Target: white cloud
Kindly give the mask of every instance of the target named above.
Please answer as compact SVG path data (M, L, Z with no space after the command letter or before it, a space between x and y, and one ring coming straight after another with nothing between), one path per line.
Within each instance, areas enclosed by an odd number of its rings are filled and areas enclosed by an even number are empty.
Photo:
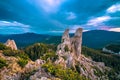
M109 16L102 16L100 17L94 18L89 20L87 23L87 25L99 26L97 25L101 24L106 21L110 20L112 18Z
M120 28L110 28L109 31L120 32Z
M47 12L56 12L60 6L65 0L37 0L38 3L43 9L44 10Z
M63 33L65 31L54 30L49 32L58 33Z
M69 13L65 13L68 15L67 20L72 20L76 18L77 17L75 13L71 12L67 12Z
M66 26L68 25L64 24L57 20L51 20L51 23L55 25L53 26L57 26L57 28L62 28L62 29Z
M6 26L15 26L22 27L26 27L26 28L31 26L27 25L14 21L12 22L4 21L0 21L0 27L4 26L8 27Z
M112 6L108 8L106 12L109 13L113 13L119 11L120 11L120 4L116 4L112 5Z
M81 25L71 25L70 28L70 33L75 33L76 29L81 28L83 28L83 33L84 32L88 31L90 30L84 29L84 28L86 28Z
M18 31L23 32L29 32L29 30L30 26L28 25L23 24L16 21L11 22L7 21L0 21L0 30L1 30L5 31L3 30L11 32L16 30L16 31L20 32Z

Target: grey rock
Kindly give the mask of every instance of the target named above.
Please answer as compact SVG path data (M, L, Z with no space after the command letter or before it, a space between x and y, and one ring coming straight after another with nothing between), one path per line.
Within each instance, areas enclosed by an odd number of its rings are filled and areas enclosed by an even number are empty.
M4 44L9 47L13 50L17 50L17 47L15 41L13 40L8 39L6 43Z

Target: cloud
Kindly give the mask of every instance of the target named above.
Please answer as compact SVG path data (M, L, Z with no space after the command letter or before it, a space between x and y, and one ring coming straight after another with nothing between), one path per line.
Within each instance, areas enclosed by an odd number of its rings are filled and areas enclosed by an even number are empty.
M75 33L76 29L81 28L83 28L83 32L90 31L82 25L70 25L70 33Z
M55 26L57 26L57 29L64 29L66 28L64 27L68 25L64 24L57 20L51 20L51 23Z
M7 32L12 31L16 29L17 32L20 31L22 32L33 31L37 33L41 33L54 30L53 32L56 31L63 31L67 28L69 27L70 29L73 27L77 27L79 26L85 29L86 30L105 29L108 29L104 27L101 26L115 27L119 27L120 26L120 22L119 5L120 5L119 0L87 0L87 2L86 4L86 0L18 0L11 1L9 4L9 0L2 0L0 3L1 4L0 13L0 20L7 20L6 21L5 23L4 21L2 22L0 21L0 33L2 33L1 31L4 30L4 32L9 29L10 30L5 32ZM15 21L14 20L19 22L12 22L10 21ZM29 25L23 24L25 23L29 24ZM30 27L26 27L24 26L29 26L30 25ZM115 13L110 13L113 12ZM68 26L70 25L71 27Z
M110 28L109 31L120 32L120 28Z
M72 20L77 18L75 17L77 17L75 13L71 12L65 13L69 16L67 16L67 20Z
M38 5L40 5L43 9L44 11L49 12L56 12L59 8L61 5L65 0L37 0Z
M106 10L107 13L114 13L118 11L120 11L120 4L115 4L113 5Z
M54 30L49 32L56 33L63 33L65 31Z
M27 28L31 26L20 23L16 21L11 22L5 21L0 21L0 27L4 26L8 27L6 26L14 26Z
M98 25L103 23L104 22L108 21L112 18L109 16L100 16L102 17L97 17L89 20L87 23L87 25L89 25L98 26Z
M101 26L97 28L100 30L109 30L111 26Z
M1 32L0 33L18 33L21 32L19 33L28 32L30 31L30 26L28 25L23 24L16 21L11 22L7 21L0 21L0 28ZM7 31L8 32L6 32L6 31Z

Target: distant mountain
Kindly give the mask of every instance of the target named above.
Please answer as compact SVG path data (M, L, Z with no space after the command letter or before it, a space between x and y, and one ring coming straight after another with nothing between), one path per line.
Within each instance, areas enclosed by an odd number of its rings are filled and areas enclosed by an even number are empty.
M23 34L18 34L4 35L0 35L0 42L4 42L3 43L7 41L8 39L12 39L15 40L16 43L18 47L23 47L39 42L51 44L56 44L61 41L57 41L59 40L60 37L61 39L61 36L55 36L47 35L32 33L25 33Z
M116 44L120 44L120 32L105 31L103 31L105 30L95 30L91 31L85 32L83 34L83 45L93 48L101 48L109 44L114 44L112 43Z
M95 48L101 48L107 45L108 44L115 43L120 44L120 32L115 32L100 30L95 30L91 31L88 31L83 33L83 45L88 47ZM39 42L50 44L59 44L60 42L61 36L49 35L43 34L29 33L25 33L23 34L18 34L4 35L0 35L0 42L5 42L9 39L11 39L15 40L17 45L19 46L17 47L24 47L30 45L34 43ZM70 34L71 36L74 34Z

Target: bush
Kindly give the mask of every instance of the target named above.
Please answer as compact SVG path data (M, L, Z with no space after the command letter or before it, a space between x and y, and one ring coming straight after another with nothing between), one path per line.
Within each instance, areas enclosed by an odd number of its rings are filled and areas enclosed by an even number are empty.
M0 50L9 50L10 48L1 43L0 44Z
M37 59L38 59L45 54L45 53L54 52L53 48L55 47L51 47L50 49L50 46L46 44L41 43L37 43L33 45L26 48L25 49L25 53L27 53L30 59L34 61Z
M63 80L89 80L85 78L86 77L80 76L81 75L77 72L72 70L67 68L68 69L65 69L61 66L60 65L56 65L52 63L50 63L50 62L45 64L41 67L44 68L47 73L48 71L51 75L55 75L54 76L59 78Z
M6 56L16 56L18 53L18 51L16 50L3 50L3 54Z
M28 62L29 61L22 58L20 58L18 62L19 65L23 68Z
M59 56L54 53L56 52L50 52L45 54L43 54L45 55L40 58L46 61L49 59L54 62L58 57Z
M66 44L64 48L65 52L68 52L69 50L68 46Z
M7 61L1 58L0 59L0 68L5 67L3 66L7 66L6 62Z
M13 56L19 58L18 64L23 68L28 62L29 58L27 54L24 53L24 51L16 50L4 50L3 53L5 56Z
M4 50L3 53L5 56L11 56L18 57L28 60L29 58L27 54L25 53L23 52L25 51L15 50Z

